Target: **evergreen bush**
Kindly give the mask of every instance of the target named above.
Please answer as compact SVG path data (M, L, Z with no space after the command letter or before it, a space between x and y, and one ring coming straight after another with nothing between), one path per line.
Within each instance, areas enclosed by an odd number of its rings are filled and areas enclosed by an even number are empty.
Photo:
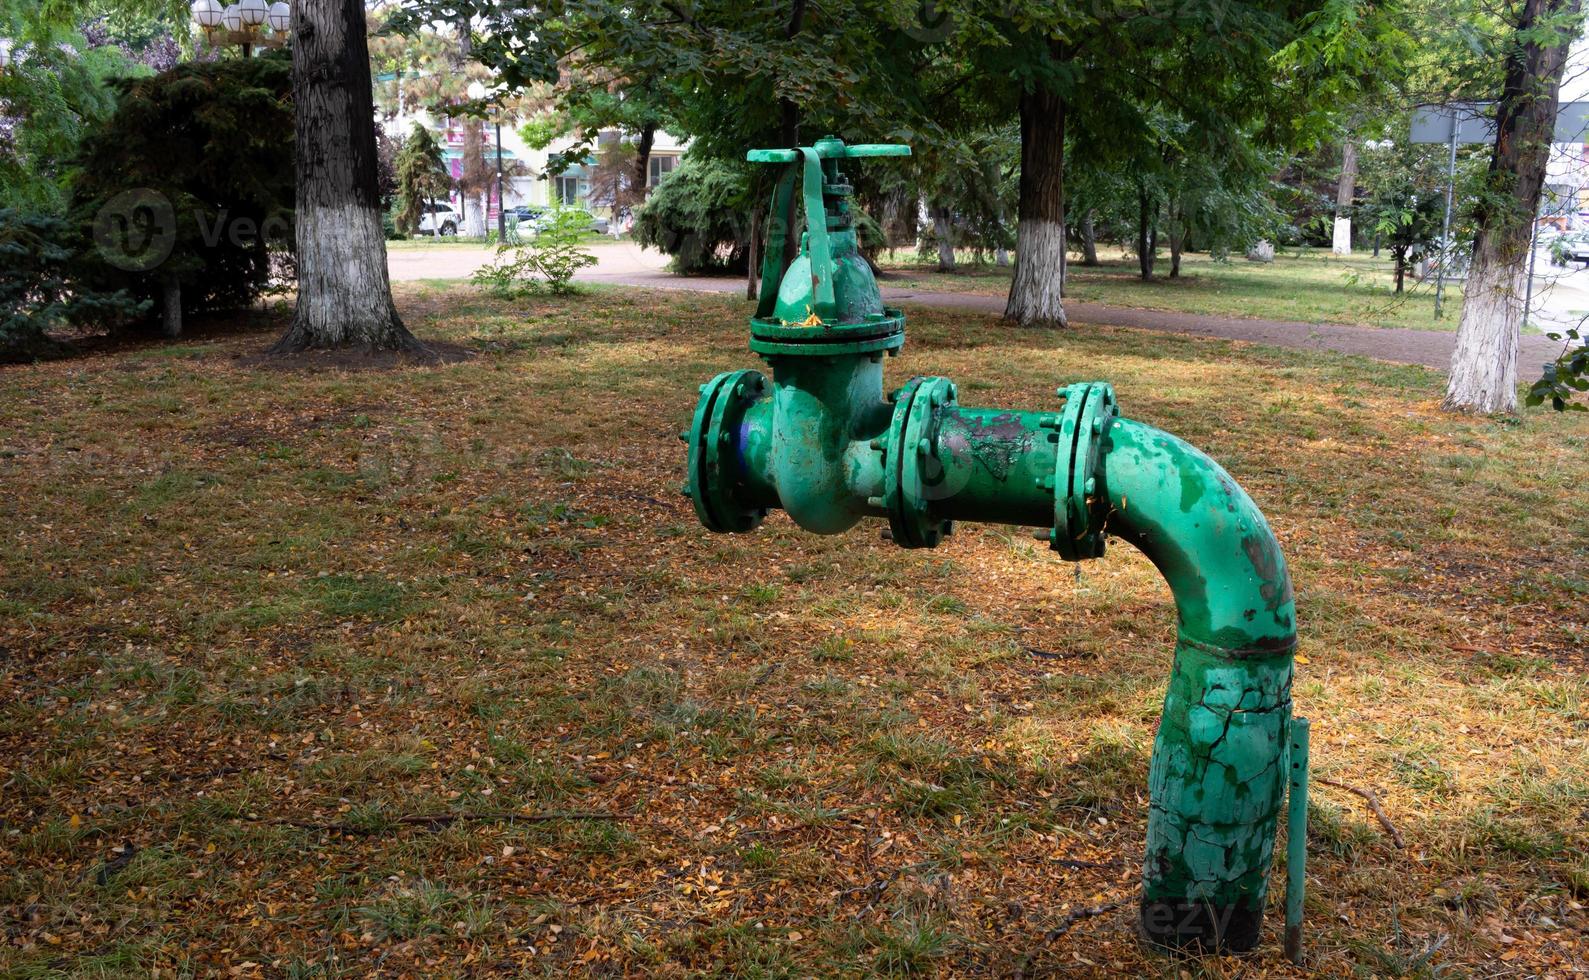
M688 157L661 185L654 189L636 215L634 238L641 246L658 248L672 257L674 270L683 273L744 273L747 267L750 230L749 217L752 207L765 207L765 201L753 201L752 178L748 164L709 158Z
M72 180L70 216L86 246L74 267L81 284L100 292L126 292L153 318L174 284L180 289L182 315L243 308L266 292L284 285L277 276L293 267L282 255L293 251L294 171L290 57L278 51L258 57L182 64L156 76L119 81L120 98L115 112L85 139Z
M130 317L141 312L140 304L123 292L101 293L86 289L73 282L72 268L76 247L69 224L53 215L0 207L0 296L0 362L31 360L51 352L55 346L46 331L68 322Z

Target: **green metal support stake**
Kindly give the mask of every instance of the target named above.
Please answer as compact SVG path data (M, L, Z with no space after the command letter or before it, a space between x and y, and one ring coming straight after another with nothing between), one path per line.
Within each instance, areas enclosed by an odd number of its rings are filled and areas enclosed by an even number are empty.
M1139 924L1144 937L1160 946L1204 952L1246 951L1258 944L1286 783L1296 611L1291 581L1277 540L1254 502L1214 460L1171 434L1120 416L1112 387L1104 382L1076 382L1057 389L1059 403L1044 412L961 406L956 385L945 377L914 377L885 395L883 362L904 344L905 314L884 304L869 266L859 252L849 183L840 166L856 159L910 155L905 145L849 145L829 136L808 147L749 151L749 161L784 166L771 203L760 303L750 321L750 348L770 366L771 378L755 370L726 371L701 387L693 422L683 437L689 448L687 493L703 525L717 532L749 532L777 508L810 533L840 534L866 518L887 520L892 541L905 548L936 548L961 520L1041 528L1058 557L1076 562L1101 558L1109 535L1141 550L1164 576L1175 599L1178 625L1171 678L1153 751ZM786 254L781 244L803 205L805 232L798 254Z
M1307 849L1308 774L1310 724L1307 718L1293 718L1290 751L1290 789L1288 805L1287 881L1284 946L1287 959L1295 965L1302 965L1302 926L1305 892L1305 868Z

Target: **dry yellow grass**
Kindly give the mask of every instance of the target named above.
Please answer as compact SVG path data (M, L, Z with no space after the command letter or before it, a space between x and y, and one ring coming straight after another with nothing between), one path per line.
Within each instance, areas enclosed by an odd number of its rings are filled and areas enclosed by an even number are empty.
M193 341L1 371L0 638L8 697L0 711L6 975L262 974L1007 975L1030 956L1032 972L1108 975L1286 975L1273 932L1251 960L1174 963L1138 947L1129 930L1145 816L1146 767L1174 629L1169 594L1148 564L1122 546L1076 573L1018 529L966 528L931 553L895 550L867 527L833 539L803 534L778 515L749 537L706 535L678 494L681 429L702 379L744 365L742 308L715 297L609 292L518 306L420 286L399 299L418 332L480 347L471 364L383 373L277 373L239 366L269 335ZM920 311L893 371L952 375L966 404L1040 407L1064 381L1113 380L1125 413L1179 433L1221 460L1270 514L1295 575L1303 640L1295 703L1313 722L1316 773L1377 791L1409 845L1396 850L1356 796L1316 785L1309 901L1310 968L1327 975L1570 975L1589 962L1588 822L1589 425L1537 413L1513 424L1439 414L1437 375L1419 369L1125 331L1014 332L987 318ZM1125 901L1047 945L1041 937L1072 908ZM619 819L515 823L518 812L608 813ZM470 815L424 826L403 818Z

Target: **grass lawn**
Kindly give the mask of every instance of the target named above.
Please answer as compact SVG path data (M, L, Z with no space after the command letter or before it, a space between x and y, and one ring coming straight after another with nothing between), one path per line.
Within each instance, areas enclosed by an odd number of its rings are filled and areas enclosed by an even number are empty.
M677 490L695 386L720 370L747 365L742 304L716 296L612 291L506 305L462 287L403 286L398 306L421 335L475 345L472 363L383 373L291 373L245 366L271 333L196 340L0 370L0 626L4 975L636 975L1014 974L1184 977L1286 976L1278 941L1279 866L1264 946L1250 961L1173 962L1139 948L1131 931L1146 816L1146 770L1175 631L1169 593L1149 564L1123 545L1076 573L1021 530L966 526L937 551L896 550L870 525L831 539L799 532L781 514L747 537L706 534ZM1065 380L1112 379L1126 414L1178 432L1221 460L1266 510L1292 562L1301 628L1296 710L1312 718L1316 775L1376 790L1408 846L1397 850L1356 795L1315 783L1308 905L1311 965L1328 975L1565 975L1589 961L1589 524L1589 420L1533 412L1518 423L1452 418L1438 412L1439 376L1419 368L1122 330L1015 332L987 317L920 310L892 382L912 371L956 377L965 403L1039 408ZM1072 909L1125 903L1044 942Z
M1069 298L1118 306L1250 318L1455 331L1461 298L1460 284L1447 283L1446 316L1437 320L1433 314L1434 283L1420 284L1409 275L1403 296L1394 294L1393 266L1386 251L1378 260L1365 251L1346 257L1335 256L1326 249L1278 250L1273 264L1254 263L1237 254L1219 262L1202 253L1184 255L1180 277L1170 280L1168 254L1161 254L1154 281L1141 281L1135 258L1122 256L1118 250L1100 249L1101 266L1090 268L1071 262ZM892 261L885 251L879 265L893 273L883 284L898 287L1006 295L1011 269L966 263L960 273L938 273L932 264L923 265L908 251L900 250Z

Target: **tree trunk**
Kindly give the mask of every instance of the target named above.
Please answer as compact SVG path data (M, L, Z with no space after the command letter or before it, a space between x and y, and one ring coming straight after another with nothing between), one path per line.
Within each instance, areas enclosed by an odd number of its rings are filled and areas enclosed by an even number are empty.
M1065 216L1063 175L1066 108L1061 97L1040 84L1020 96L1021 150L1016 258L1004 318L1023 326L1068 327L1061 294L1065 254Z
M1094 212L1089 209L1084 215L1081 229L1082 245L1082 265L1092 267L1099 265L1099 261L1097 253L1094 219Z
M1171 205L1170 214L1170 254L1171 262L1169 278L1178 278L1185 241L1187 236L1182 213L1178 202Z
M1067 236L1067 241L1062 243L1061 251L1060 272L1059 283L1060 281L1060 296L1062 299L1068 295L1068 233Z
M1557 100L1570 40L1577 36L1581 0L1524 0L1507 66L1505 82L1497 108L1497 134L1489 169L1489 194L1480 201L1478 226L1444 404L1447 409L1483 413L1514 412L1517 407L1517 358L1522 317L1528 254L1557 114Z
M162 332L168 338L176 338L180 336L182 327L181 293L181 283L177 276L168 274L162 278L163 294L163 311Z
M378 196L373 101L366 35L365 11L361 0L295 0L292 6L292 46L295 111L296 204L298 296L293 324L271 349L272 353L350 346L432 353L402 325L391 297Z
M760 273L760 262L759 251L761 232L761 212L753 206L750 213L747 273L746 299L752 301L758 300L758 281Z
M1355 184L1358 171L1357 149L1352 139L1348 138L1343 142L1342 155L1342 166L1338 181L1332 238L1332 250L1334 254L1351 255L1351 222L1349 213L1355 193Z
M1140 277L1144 280L1152 280L1156 246L1156 231L1152 226L1153 211L1151 199L1144 187L1139 187L1139 218L1137 244Z
M1002 246L995 248L995 263L997 267L1008 267L1010 264L1010 257L1009 250Z
M478 121L468 117L464 122L464 128L459 187L464 223L463 234L469 237L484 237L486 230L486 215L480 178L485 167L481 133Z
M633 188L622 203L622 207L629 208L638 207L646 198L649 188L649 161L654 144L657 126L648 122L642 127L636 147L636 152Z
M486 230L486 214L479 200L481 177L485 167L482 143L483 139L479 121L473 117L464 117L458 186L463 222L460 234L470 237L484 237ZM458 35L458 43L454 53L454 71L465 77L465 67L472 56L472 29L469 17L460 17L455 25Z
M1393 253L1395 288L1395 294L1403 294L1404 284L1404 277L1406 265L1406 253L1404 249L1398 247L1393 249Z
M939 203L931 207L931 215L934 225L934 234L937 241L938 259L937 271L953 273L957 270L954 242L954 228L949 209Z

